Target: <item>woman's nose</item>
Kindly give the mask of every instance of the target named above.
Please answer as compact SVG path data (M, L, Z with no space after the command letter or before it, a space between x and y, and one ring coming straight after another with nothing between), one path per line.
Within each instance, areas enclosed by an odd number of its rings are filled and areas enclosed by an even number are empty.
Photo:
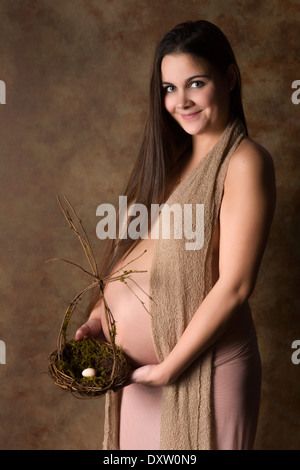
M186 109L192 106L193 104L192 100L189 97L185 91L181 91L183 92L178 93L177 98L177 103L176 105L177 109Z

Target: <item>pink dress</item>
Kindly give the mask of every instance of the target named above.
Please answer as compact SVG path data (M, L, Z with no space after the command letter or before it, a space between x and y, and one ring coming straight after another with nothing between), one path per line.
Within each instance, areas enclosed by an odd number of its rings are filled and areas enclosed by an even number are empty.
M232 319L232 324L227 331L217 342L214 349L213 376L212 391L214 449L225 450L252 449L256 432L260 398L261 366L256 337L250 310L247 303ZM120 450L159 450L162 388L133 384L123 388L121 403L119 445ZM116 320L117 334L116 341L138 365L154 364L158 362L153 346L151 326L151 317L124 283L117 281L109 284L106 293L106 298ZM145 292L149 292L150 271L154 245L154 240L148 239L142 241L120 266L135 258L147 250L140 258L126 267L126 269L148 270L146 273L136 273L131 276ZM149 309L149 297L128 279L129 285ZM108 333L104 326L104 333Z

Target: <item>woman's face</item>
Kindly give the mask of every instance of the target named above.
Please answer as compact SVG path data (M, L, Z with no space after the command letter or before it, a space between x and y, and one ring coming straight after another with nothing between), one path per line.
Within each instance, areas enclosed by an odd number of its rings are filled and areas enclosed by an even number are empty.
M187 133L194 136L209 132L209 133L222 132L227 123L229 115L230 91L233 87L234 73L228 73L224 78L207 60L198 58L192 55L184 53L166 55L163 59L161 66L162 80L165 96L164 101L166 109L171 115Z

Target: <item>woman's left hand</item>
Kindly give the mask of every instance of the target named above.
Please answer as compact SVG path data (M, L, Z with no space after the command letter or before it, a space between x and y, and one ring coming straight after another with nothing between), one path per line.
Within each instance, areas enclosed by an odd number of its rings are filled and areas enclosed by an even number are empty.
M136 383L156 387L164 386L169 384L170 380L164 369L163 363L155 365L146 365L138 368L134 370L130 378L132 383Z

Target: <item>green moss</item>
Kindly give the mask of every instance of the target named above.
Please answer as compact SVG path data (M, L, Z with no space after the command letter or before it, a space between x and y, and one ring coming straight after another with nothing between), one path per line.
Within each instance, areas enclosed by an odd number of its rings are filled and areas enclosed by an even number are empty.
M76 382L90 385L93 384L99 387L103 387L108 382L110 378L114 360L111 349L104 343L98 342L91 338L86 338L79 341L70 341L66 343L62 353L62 359L57 366L61 372L73 378ZM95 377L82 377L82 371L88 368L93 368L97 371ZM117 355L120 359L123 353L121 349L117 348Z

